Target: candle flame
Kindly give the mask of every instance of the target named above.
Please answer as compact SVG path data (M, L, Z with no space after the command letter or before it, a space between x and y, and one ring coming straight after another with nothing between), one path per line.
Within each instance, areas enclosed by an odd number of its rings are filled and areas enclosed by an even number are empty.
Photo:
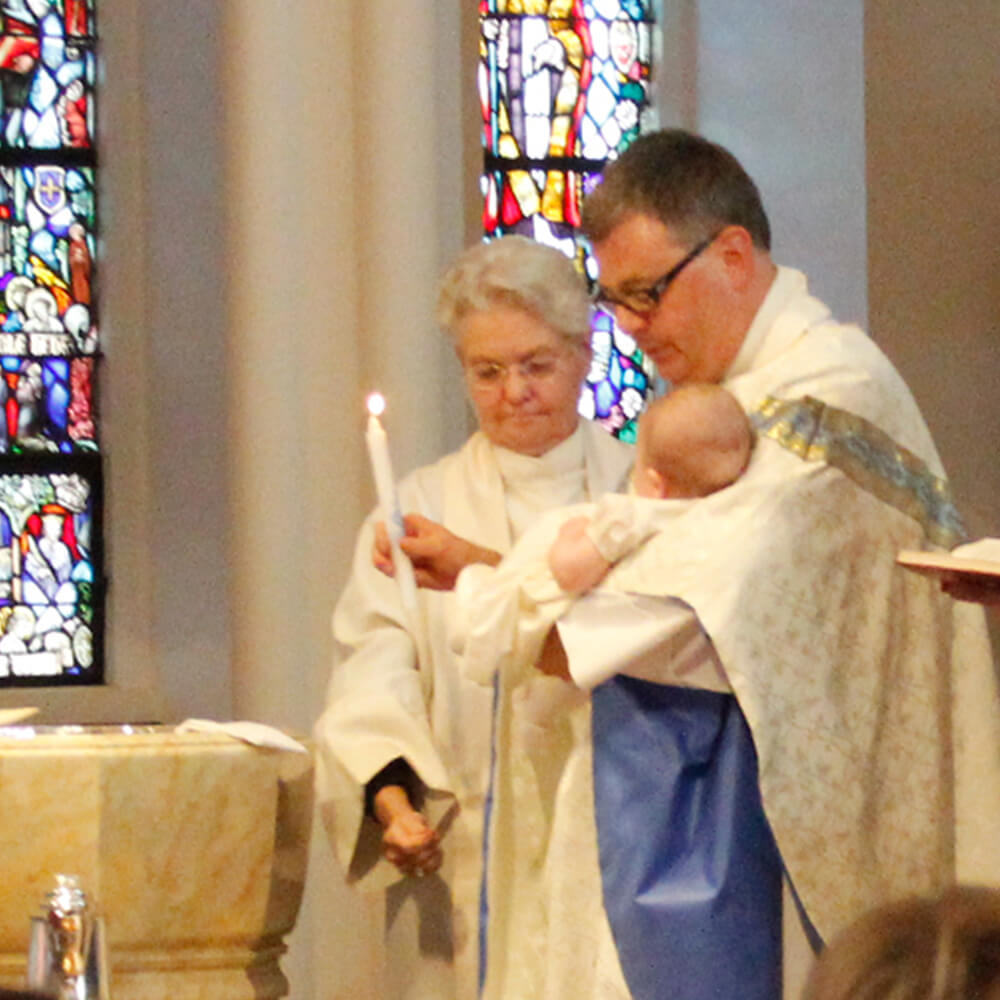
M367 398L366 403L368 411L372 416L378 417L385 411L386 403L384 396L378 392L373 392Z

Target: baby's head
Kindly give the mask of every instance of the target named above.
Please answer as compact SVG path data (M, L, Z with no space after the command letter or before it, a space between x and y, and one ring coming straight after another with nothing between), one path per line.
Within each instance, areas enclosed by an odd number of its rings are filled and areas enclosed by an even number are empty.
M748 464L753 444L753 436L747 416L734 396L717 384L697 384L682 385L650 405L639 420L636 465L633 475L633 487L639 496L654 498L689 498L705 496L731 484L742 474Z

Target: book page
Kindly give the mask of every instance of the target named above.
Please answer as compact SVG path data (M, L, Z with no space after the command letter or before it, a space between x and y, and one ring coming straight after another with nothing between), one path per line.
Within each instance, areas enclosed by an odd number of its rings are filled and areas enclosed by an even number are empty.
M941 552L928 552L912 550L903 550L898 553L896 562L908 569L931 575L953 575L979 577L993 577L1000 578L1000 560L977 558L973 556L956 554L957 550L951 553Z

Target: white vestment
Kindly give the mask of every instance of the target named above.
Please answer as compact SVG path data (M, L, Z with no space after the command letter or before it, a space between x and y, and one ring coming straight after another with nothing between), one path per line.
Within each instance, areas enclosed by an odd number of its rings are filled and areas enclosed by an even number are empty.
M387 900L387 962L389 980L384 997L467 999L476 995L482 815L487 783L493 695L461 677L448 647L446 625L453 603L453 594L420 590L418 620L410 622L395 582L376 571L371 564L374 515L359 533L352 574L333 615L339 658L332 675L326 707L314 730L318 752L318 795L322 815L337 854L352 879L373 890L391 886ZM632 460L631 450L594 424L582 422L578 433L539 460L493 448L482 433L475 433L461 450L405 478L398 486L402 511L421 513L476 544L507 552L529 511L597 496L622 485ZM443 867L436 877L404 879L381 855L381 829L364 811L364 785L387 764L404 757L427 788L425 813L445 830Z
M792 881L813 923L825 940L871 905L915 891L936 891L952 880L1000 882L1000 704L983 611L948 599L934 581L901 569L893 563L898 550L954 543L947 510L935 522L935 504L945 496L944 473L925 424L903 380L871 339L856 327L837 325L824 305L808 295L803 275L782 269L723 384L749 409L763 415L754 470L732 490L693 509L689 530L663 547L659 572L672 580L671 591L692 606L711 637L754 736L765 808ZM808 430L781 419L780 408L764 404L767 397L785 401L811 397L875 427L888 441L845 423L839 429L855 451L827 445L822 408ZM926 464L928 476L917 469L912 456Z
M759 439L747 473L729 489L689 504L670 529L648 540L631 586L638 592L679 599L696 611L753 735L764 807L789 877L815 930L826 940L870 906L913 892L932 892L957 879L1000 884L1000 705L982 610L948 600L933 581L895 566L897 550L953 544L955 529L939 459L911 395L887 359L861 330L833 322L826 307L808 295L803 275L782 267L723 382L759 424ZM563 960L574 954L605 968L607 924L599 910L600 885L582 889L596 852L579 843L575 858L555 846L562 837L587 837L565 815L593 798L584 786L591 779L586 708L571 707L560 724L556 710L532 733L519 717L538 723L539 706L572 702L539 686L533 694L510 699L514 739L509 779L495 789L494 821L519 850L498 849L491 873L511 914L490 914L506 925L499 961L509 966L488 998L505 996L514 982L525 996L557 998L586 987L583 996L618 997L619 987L593 987L596 970ZM616 656L594 664L610 621L627 612L650 618L650 602L621 597L615 606L603 586L576 603L559 627L574 679L587 688L642 658L648 676L648 639L640 628L632 645L627 624L616 631ZM536 918L523 885L539 877L572 904ZM516 634L497 644L500 655L516 646ZM663 683L679 683L667 670Z

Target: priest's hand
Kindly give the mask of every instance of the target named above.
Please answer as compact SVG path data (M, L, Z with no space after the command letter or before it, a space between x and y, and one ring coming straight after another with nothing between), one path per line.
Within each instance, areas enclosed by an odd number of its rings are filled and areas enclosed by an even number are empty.
M410 559L413 566L416 583L421 587L436 590L452 590L460 571L469 564L480 563L495 566L501 561L501 555L493 550L477 545L451 532L439 523L418 514L409 514L404 517L405 535L400 541L400 548ZM373 548L373 565L388 576L394 575L390 542L383 522L377 522L375 529L375 540Z
M404 874L421 876L434 873L440 868L443 858L439 835L430 825L422 813L413 808L403 787L395 785L387 785L380 789L374 797L374 813L383 828L383 851L385 858Z

